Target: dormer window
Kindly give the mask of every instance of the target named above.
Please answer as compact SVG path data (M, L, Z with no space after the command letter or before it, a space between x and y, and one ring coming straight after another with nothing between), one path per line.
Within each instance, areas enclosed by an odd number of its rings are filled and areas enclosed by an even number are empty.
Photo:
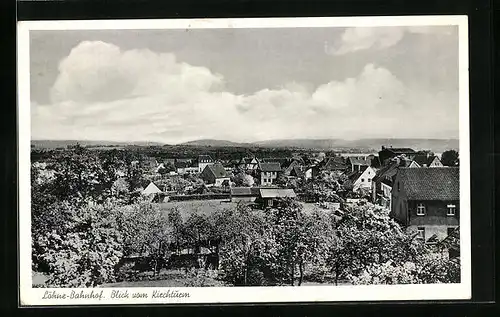
M447 205L447 215L450 216L455 216L456 212L456 206L451 204L449 205Z
M419 216L424 216L425 214L426 208L424 204L423 203L419 203L417 206L416 214Z

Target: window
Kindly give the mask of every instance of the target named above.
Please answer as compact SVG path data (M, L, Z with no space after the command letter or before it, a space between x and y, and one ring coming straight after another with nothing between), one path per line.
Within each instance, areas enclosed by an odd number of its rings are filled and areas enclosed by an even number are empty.
M399 193L400 190L400 185L399 181L397 185L398 191Z
M450 216L454 216L456 213L456 206L454 205L447 205L447 215Z
M425 240L425 227L418 227L417 230L418 234L418 238L424 240Z
M362 177L361 182L364 182L364 178L363 179Z
M426 208L424 204L423 203L419 203L417 206L417 210L416 214L420 216L425 215Z
M372 179L368 178L368 182L371 182L371 180Z

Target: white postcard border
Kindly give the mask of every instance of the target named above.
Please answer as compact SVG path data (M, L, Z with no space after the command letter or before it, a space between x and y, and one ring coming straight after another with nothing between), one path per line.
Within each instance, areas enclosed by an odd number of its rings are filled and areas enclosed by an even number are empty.
M314 18L251 18L229 19L181 19L53 21L18 21L18 112L19 212L19 297L20 305L88 305L111 304L213 303L309 302L336 301L365 301L458 300L471 298L471 253L470 230L470 173L469 128L468 25L467 16L399 16L395 17L336 17ZM166 288L110 288L78 289L32 288L31 256L30 153L30 72L29 30L93 30L116 29L178 29L201 28L262 28L297 27L426 26L457 25L459 29L459 138L461 167L460 172L460 191L461 213L460 217L461 263L461 284L395 285L345 286L228 287ZM131 298L125 299L111 298L111 292L116 290L147 294L148 298ZM154 291L165 293L169 290L178 294L188 293L190 297L170 297L151 298ZM41 299L50 291L66 295L67 299ZM95 298L71 298L71 294L77 295L83 292L88 295L91 291Z

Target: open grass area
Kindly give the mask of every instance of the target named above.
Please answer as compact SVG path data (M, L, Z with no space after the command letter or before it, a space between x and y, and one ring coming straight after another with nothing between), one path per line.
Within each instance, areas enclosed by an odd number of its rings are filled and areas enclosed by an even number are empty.
M184 220L186 220L191 214L196 213L200 214L209 215L217 211L220 211L226 209L232 209L236 208L237 204L228 200L194 200L190 201L177 201L161 203L160 202L160 206L163 211L167 212L176 206L178 208ZM312 203L306 203L302 202L304 212L309 213L316 209L320 209L316 204Z
M160 203L160 206L163 211L167 212L175 207L177 207L179 210L183 219L185 220L192 214L196 214L209 215L217 211L221 211L227 209L232 209L236 208L237 204L226 200L194 200L190 201L176 201L170 202Z

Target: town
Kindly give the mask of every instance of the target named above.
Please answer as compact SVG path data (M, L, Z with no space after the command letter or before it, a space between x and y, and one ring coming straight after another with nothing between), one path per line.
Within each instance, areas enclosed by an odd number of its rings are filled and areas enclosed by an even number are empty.
M246 149L211 148L179 149L174 156L156 146L115 148L84 146L77 144L58 149L43 149L32 147L32 208L34 249L34 271L45 278L41 285L130 286L163 286L287 285L330 284L457 282L459 267L459 230L460 204L458 151L451 149L437 155L430 150L384 145L376 151L353 152L331 151L315 151L295 148L250 150ZM60 201L70 202L76 208L85 208L90 196L94 204L105 206L98 210L106 215L114 213L106 209L110 201L121 210L120 216L104 216L101 222L110 222L100 229L109 231L113 222L123 223L118 231L123 233L117 241L125 241L102 260L108 263L108 275L88 276L78 283L56 270L57 257L52 250L65 234L69 239L74 232L56 233L58 221L66 212L61 209ZM409 281L383 281L374 276L366 277L375 264L385 265L395 255L385 254L377 248L388 248L393 243L402 249L410 245L415 253L441 254L439 270L449 270L455 264L455 272L432 272L433 277L426 280L420 271ZM353 241L358 234L368 234L366 250L378 250L374 260L347 255L349 244L358 249L362 241ZM276 238L280 233L285 237L296 239L305 235L304 241L293 245L296 258L287 253L265 254L273 247L288 250L290 242ZM260 225L275 233L269 245L253 242L270 237L268 232L257 232ZM303 219L294 215L291 227L281 228L285 218L298 211L304 214ZM378 233L394 232L394 241L381 240ZM263 263L271 256L280 257L275 263ZM350 236L352 240L342 242L342 250L336 241ZM405 254L402 266L410 262L410 255ZM80 237L74 243L85 244ZM109 237L104 246L114 240ZM87 245L84 252L92 252ZM272 265L282 266L276 271ZM292 213L282 216L285 210Z

